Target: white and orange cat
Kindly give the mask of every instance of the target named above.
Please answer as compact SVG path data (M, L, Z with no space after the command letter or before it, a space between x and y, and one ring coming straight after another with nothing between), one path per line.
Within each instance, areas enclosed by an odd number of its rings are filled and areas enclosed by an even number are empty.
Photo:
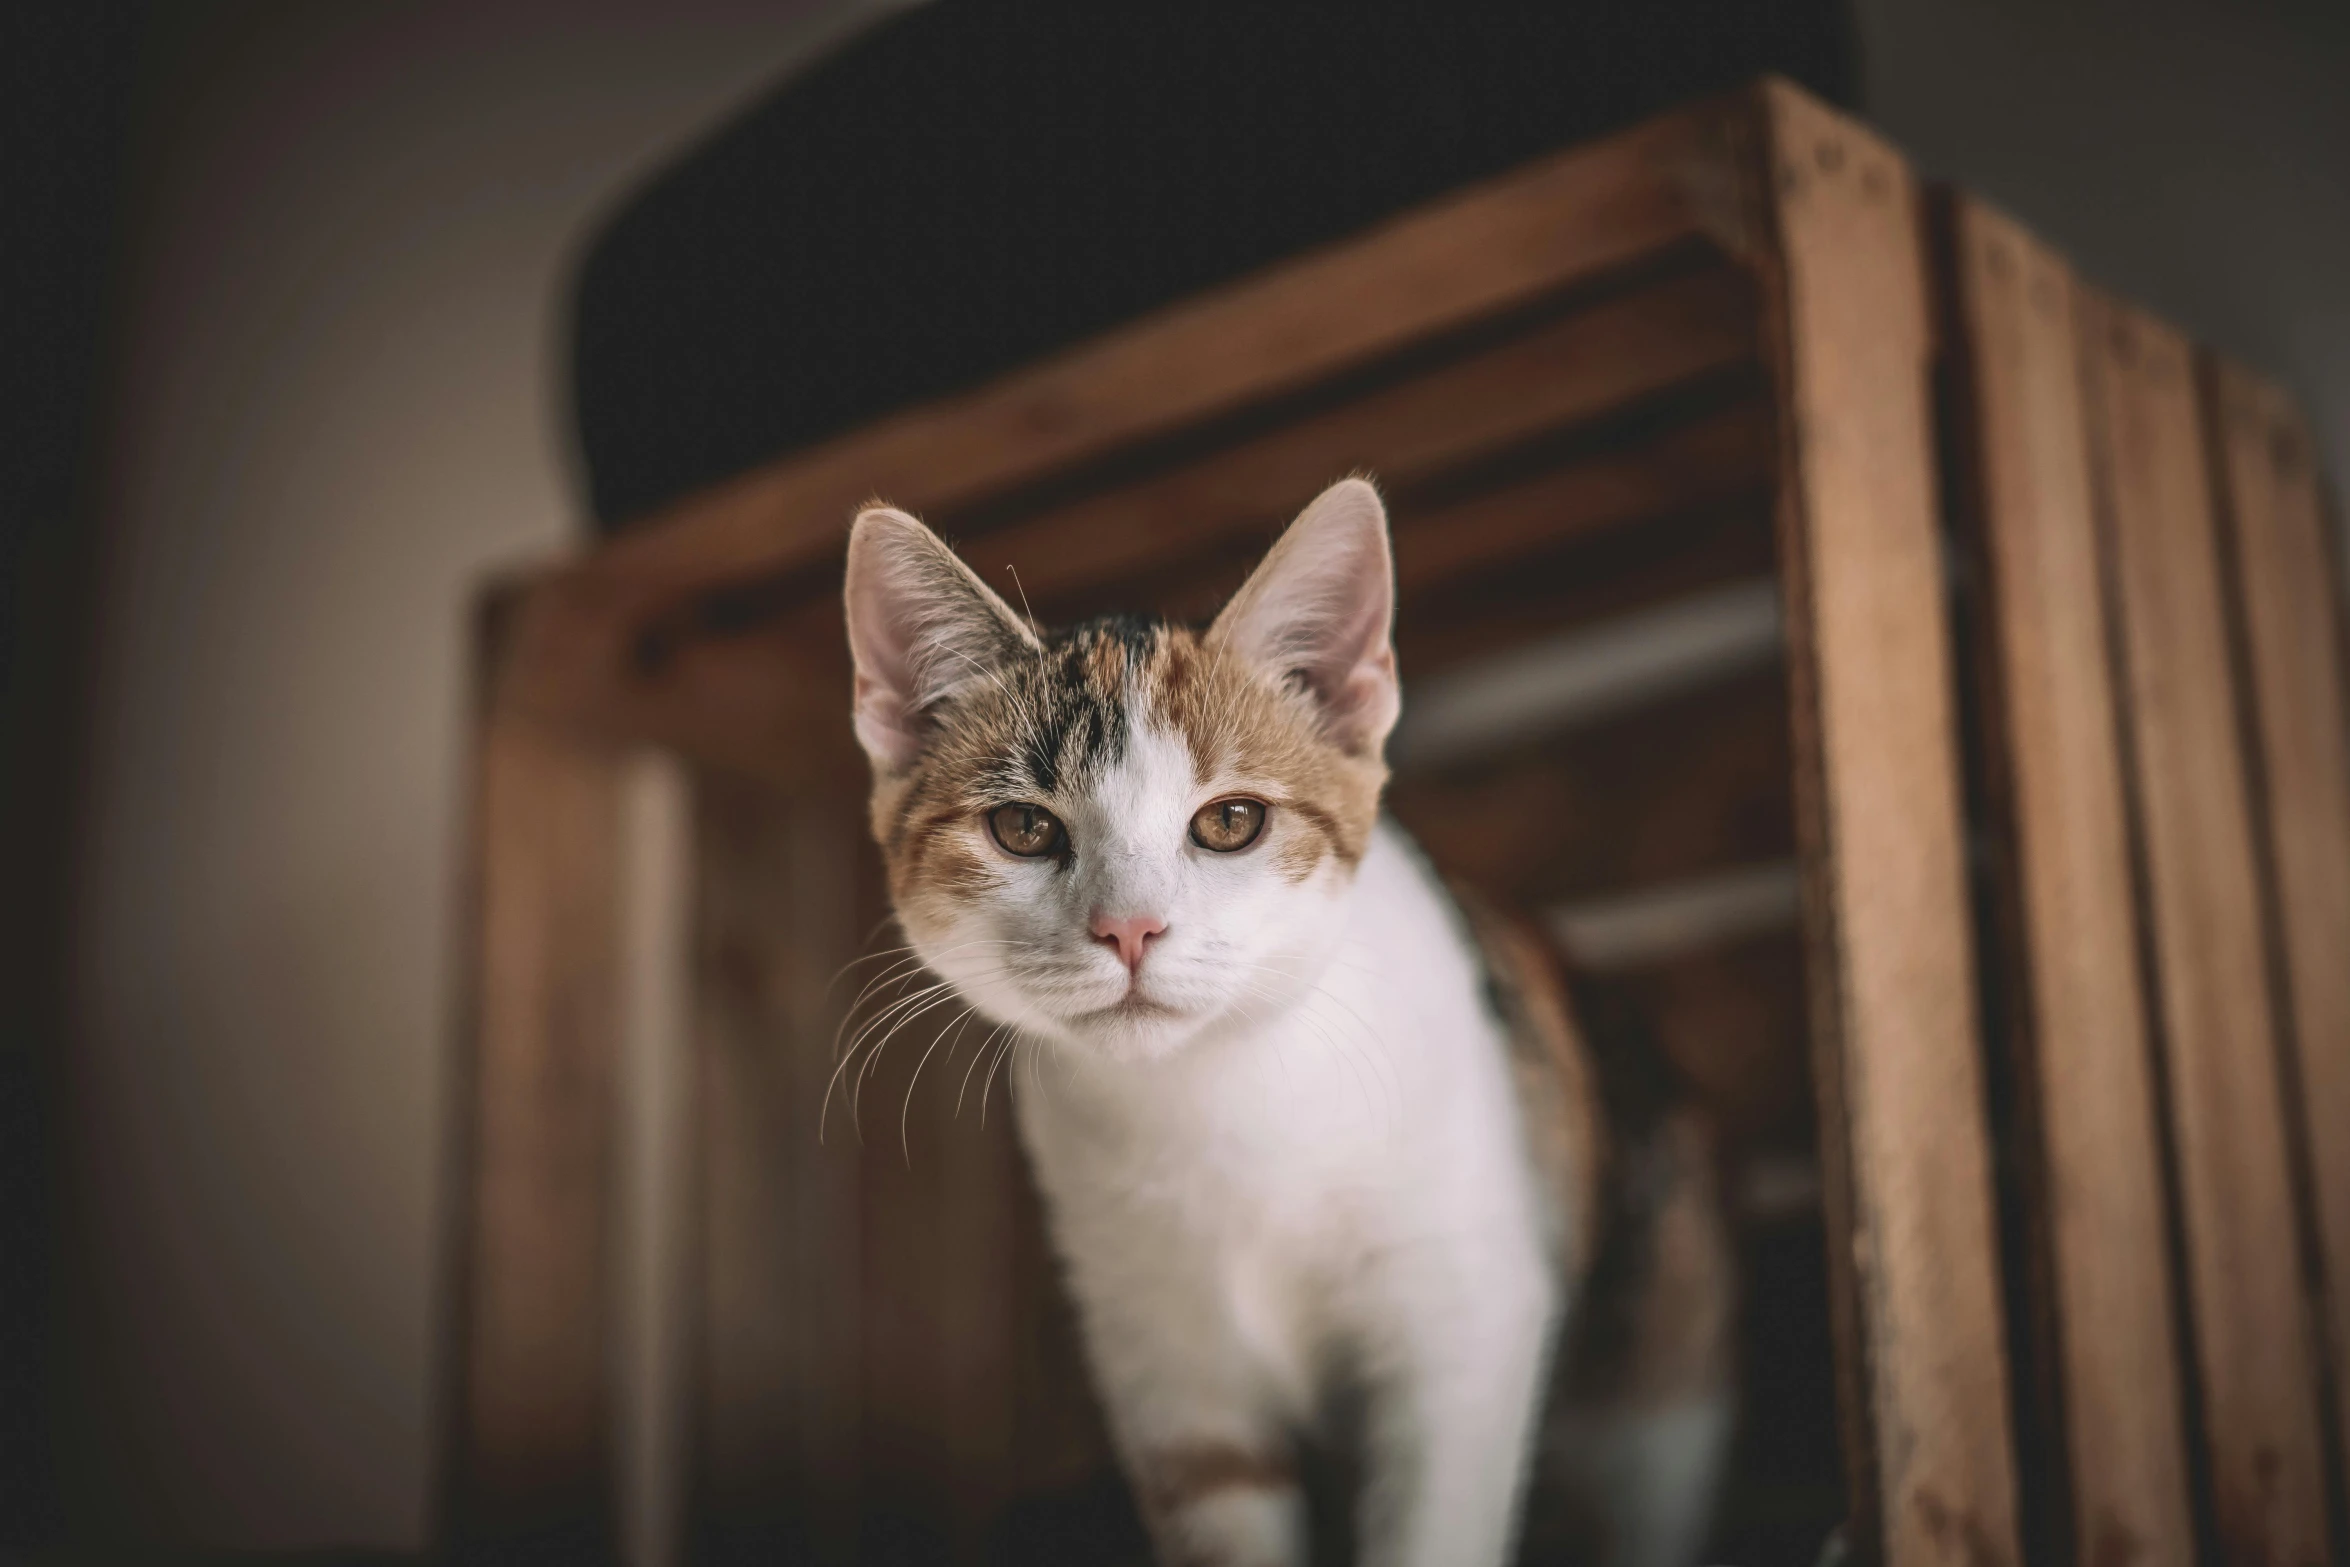
M1631 1133L1602 1114L1594 1070L1532 940L1460 908L1381 808L1384 742L1399 713L1387 520L1374 487L1351 478L1316 498L1207 630L1115 617L1049 634L1014 612L918 520L877 506L856 519L845 581L857 734L875 769L872 815L899 921L923 962L1042 1059L1017 1101L1018 1121L1077 1304L1093 1375L1160 1556L1167 1562L1269 1567L1308 1559L1297 1449L1346 1395L1362 1479L1352 1532L1369 1564L1487 1567L1549 1545L1552 1513L1625 1567L1685 1565L1700 1547L1727 1430L1727 1264L1702 1135L1673 1114Z

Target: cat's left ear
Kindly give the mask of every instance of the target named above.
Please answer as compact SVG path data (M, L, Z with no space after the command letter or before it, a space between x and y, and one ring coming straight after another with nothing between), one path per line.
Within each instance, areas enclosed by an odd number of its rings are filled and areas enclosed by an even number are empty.
M1321 708L1326 729L1346 750L1376 755L1399 713L1400 699L1392 641L1394 586L1386 513L1376 489L1366 479L1349 478L1326 489L1297 517L1211 627L1208 638L1311 693Z

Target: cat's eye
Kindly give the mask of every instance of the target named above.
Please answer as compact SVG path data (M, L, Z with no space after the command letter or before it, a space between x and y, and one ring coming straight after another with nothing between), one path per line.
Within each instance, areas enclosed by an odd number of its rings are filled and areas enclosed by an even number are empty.
M1042 807L1025 803L1013 803L995 807L987 818L990 830L997 843L1007 852L1019 857L1040 857L1055 853L1065 845L1066 833L1058 819Z
M1220 853L1231 853L1247 847L1260 835L1268 810L1263 802L1245 797L1233 797L1213 802L1199 810L1192 819L1190 837L1198 846Z

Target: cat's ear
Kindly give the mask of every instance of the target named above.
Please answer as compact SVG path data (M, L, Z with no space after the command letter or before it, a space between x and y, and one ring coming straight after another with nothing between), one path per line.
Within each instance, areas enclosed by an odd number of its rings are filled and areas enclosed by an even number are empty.
M854 725L859 742L882 772L900 771L915 760L926 741L936 707L962 685L983 678L1010 655L1039 649L1034 632L925 525L903 512L875 505L859 513L850 535L844 590L846 623L854 665Z
M1327 730L1344 748L1375 755L1398 716L1400 700L1391 635L1395 590L1385 511L1376 489L1366 479L1349 478L1326 489L1297 517L1214 623L1207 638L1310 692L1320 705Z

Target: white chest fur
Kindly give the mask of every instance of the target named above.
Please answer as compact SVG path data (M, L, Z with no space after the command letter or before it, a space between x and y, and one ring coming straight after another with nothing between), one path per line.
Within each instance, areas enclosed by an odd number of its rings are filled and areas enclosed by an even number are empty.
M1132 1465L1147 1474L1158 1451L1213 1442L1257 1452L1312 1415L1319 1376L1341 1354L1370 1379L1374 1401L1395 1407L1393 1440L1416 1449L1442 1441L1487 1469L1483 1477L1453 1475L1442 1458L1389 1465L1391 1495L1366 1499L1397 1559L1469 1563L1499 1557L1515 1492L1529 1404L1558 1305L1499 1027L1483 1007L1477 963L1441 891L1401 834L1383 826L1360 865L1334 955L1314 986L1283 1014L1239 1022L1162 1060L1113 1062L1050 1054L1023 1086L1019 1121L1076 1294L1098 1377Z

